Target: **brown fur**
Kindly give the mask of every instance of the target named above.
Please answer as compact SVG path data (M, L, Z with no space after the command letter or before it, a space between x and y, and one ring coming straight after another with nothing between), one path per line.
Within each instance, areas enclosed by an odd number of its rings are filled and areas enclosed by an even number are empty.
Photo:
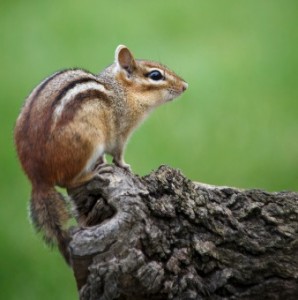
M156 107L178 96L187 88L187 84L179 77L163 65L149 61L135 60L129 50L124 46L119 46L116 50L116 62L97 76L79 69L65 70L55 74L44 81L30 94L22 109L15 128L15 141L18 154L21 164L32 184L31 213L33 223L38 230L43 230L46 243L57 243L62 254L69 263L68 243L69 239L67 232L63 227L68 218L68 213L62 196L55 190L54 186L69 187L79 185L92 178L94 174L92 169L97 160L103 160L104 153L112 154L114 163L122 167L129 168L125 163L123 158L124 148L129 137L138 124ZM158 82L148 78L151 69L157 69L165 75L165 80Z

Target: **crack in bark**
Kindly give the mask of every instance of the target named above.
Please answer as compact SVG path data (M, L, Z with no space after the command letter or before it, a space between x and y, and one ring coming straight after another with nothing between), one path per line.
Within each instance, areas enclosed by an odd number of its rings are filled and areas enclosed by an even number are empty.
M70 247L74 264L73 268L78 284L81 299L133 299L298 299L298 194L293 192L270 193L259 190L244 190L228 187L219 187L192 182L186 178L177 170L164 166L144 177L139 177L114 166L108 166L105 170L88 183L69 192L77 208L77 218L86 227L74 230Z

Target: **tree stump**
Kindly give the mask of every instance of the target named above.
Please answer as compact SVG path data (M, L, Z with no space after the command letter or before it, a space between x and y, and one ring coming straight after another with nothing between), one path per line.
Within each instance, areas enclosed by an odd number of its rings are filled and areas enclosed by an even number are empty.
M244 190L228 187L217 187L193 182L183 176L180 171L164 166L144 177L140 177L115 166L107 165L101 169L96 177L85 185L68 191L76 205L76 218L83 227L71 229L72 240L69 246L73 263L73 269L81 299L84 300L189 299L298 299L298 193L290 192L269 193L261 190Z

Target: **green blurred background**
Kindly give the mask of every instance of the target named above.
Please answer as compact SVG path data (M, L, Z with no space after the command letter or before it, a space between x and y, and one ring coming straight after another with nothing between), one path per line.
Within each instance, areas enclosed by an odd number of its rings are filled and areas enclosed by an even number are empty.
M189 83L189 90L178 100L158 109L133 136L126 151L126 159L136 173L146 174L161 164L168 164L179 169L191 179L212 184L271 190L298 190L298 141L297 137L298 89L297 58L298 34L297 1L238 1L200 1L196 0L146 1L75 1L2 0L0 4L0 64L1 68L0 135L0 299L76 299L76 288L71 272L57 252L47 249L33 231L27 217L27 204L30 192L29 184L20 169L13 146L12 133L15 120L24 99L35 85L44 78L57 70L70 67L81 67L97 73L112 62L115 48L120 42L130 47L136 57L160 61L174 70Z

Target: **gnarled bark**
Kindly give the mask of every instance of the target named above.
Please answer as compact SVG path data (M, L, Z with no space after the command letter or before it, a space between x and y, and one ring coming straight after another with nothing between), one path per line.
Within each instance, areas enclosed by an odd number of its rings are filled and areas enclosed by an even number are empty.
M144 177L139 177L114 166L107 166L91 181L83 186L69 191L77 207L77 217L85 227L73 229L70 247L73 263L73 269L78 285L81 300L102 299L108 300L117 299L291 299L298 299L298 194L291 192L269 193L259 190L243 190L227 187L217 187L191 182L178 171L164 166Z

